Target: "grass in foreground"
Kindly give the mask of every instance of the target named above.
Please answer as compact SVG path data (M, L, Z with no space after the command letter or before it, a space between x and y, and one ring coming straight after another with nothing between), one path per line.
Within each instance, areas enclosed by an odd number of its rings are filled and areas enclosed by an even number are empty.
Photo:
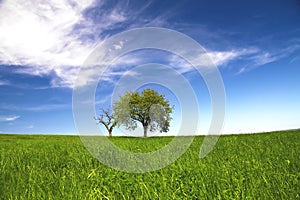
M300 163L299 159L300 139L300 131L287 131L261 134L221 136L213 151L203 159L199 159L198 155L203 137L196 137L189 149L182 157L168 167L154 172L142 174L129 174L112 169L103 165L90 155L81 142L79 137L71 136L0 135L0 199L130 199L300 199ZM114 143L125 149L144 152L151 151L156 147L166 145L172 138L165 137L148 139L136 138L110 138Z

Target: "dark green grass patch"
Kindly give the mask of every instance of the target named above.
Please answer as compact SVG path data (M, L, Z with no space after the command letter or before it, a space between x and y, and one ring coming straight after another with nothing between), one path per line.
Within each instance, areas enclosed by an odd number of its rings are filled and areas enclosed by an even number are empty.
M15 135L0 135L0 199L143 199L300 199L300 163L299 159L300 139L300 131L287 131L261 134L221 136L213 151L201 160L198 156L203 137L196 137L189 149L182 157L166 168L154 172L142 174L129 174L115 170L103 165L90 155L81 142L80 138L75 136ZM161 147L168 143L173 138L169 137L144 139L140 138L118 138L110 138L115 144L126 150L137 152L149 152Z

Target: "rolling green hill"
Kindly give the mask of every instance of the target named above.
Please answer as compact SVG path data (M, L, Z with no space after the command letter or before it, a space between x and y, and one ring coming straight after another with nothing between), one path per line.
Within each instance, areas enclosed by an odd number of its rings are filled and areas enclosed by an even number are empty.
M221 136L213 151L201 160L198 156L203 137L196 137L189 149L182 157L166 168L154 172L141 174L132 174L121 172L103 165L90 155L81 142L80 138L75 136L21 135L0 135L0 199L122 199L300 199L300 130L246 135L239 135ZM144 138L128 138L116 137L111 139L114 143L124 149L137 152L144 152L151 151L167 144L173 138L169 137L142 139Z

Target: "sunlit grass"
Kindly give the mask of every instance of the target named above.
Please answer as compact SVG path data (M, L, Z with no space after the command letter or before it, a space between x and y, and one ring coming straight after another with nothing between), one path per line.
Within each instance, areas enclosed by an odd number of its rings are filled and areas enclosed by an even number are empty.
M73 136L64 136L0 135L0 199L159 199L269 199L300 199L300 152L300 131L287 131L261 134L246 135L221 136L213 151L203 159L199 159L199 150L204 137L196 137L190 148L182 157L166 168L154 172L142 174L130 174L118 171L105 166L92 157L82 144L79 137ZM172 138L167 137L142 139L143 138L118 138L110 138L115 144L126 150L138 152L149 152L161 147L168 143Z

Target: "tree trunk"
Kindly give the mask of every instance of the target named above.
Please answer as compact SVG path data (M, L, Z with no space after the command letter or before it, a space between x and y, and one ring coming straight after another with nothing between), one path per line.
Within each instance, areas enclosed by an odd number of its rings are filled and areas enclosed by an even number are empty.
M143 126L144 130L144 137L147 137L147 132L148 126L144 125L146 126Z
M112 137L112 131L109 131L109 137Z

